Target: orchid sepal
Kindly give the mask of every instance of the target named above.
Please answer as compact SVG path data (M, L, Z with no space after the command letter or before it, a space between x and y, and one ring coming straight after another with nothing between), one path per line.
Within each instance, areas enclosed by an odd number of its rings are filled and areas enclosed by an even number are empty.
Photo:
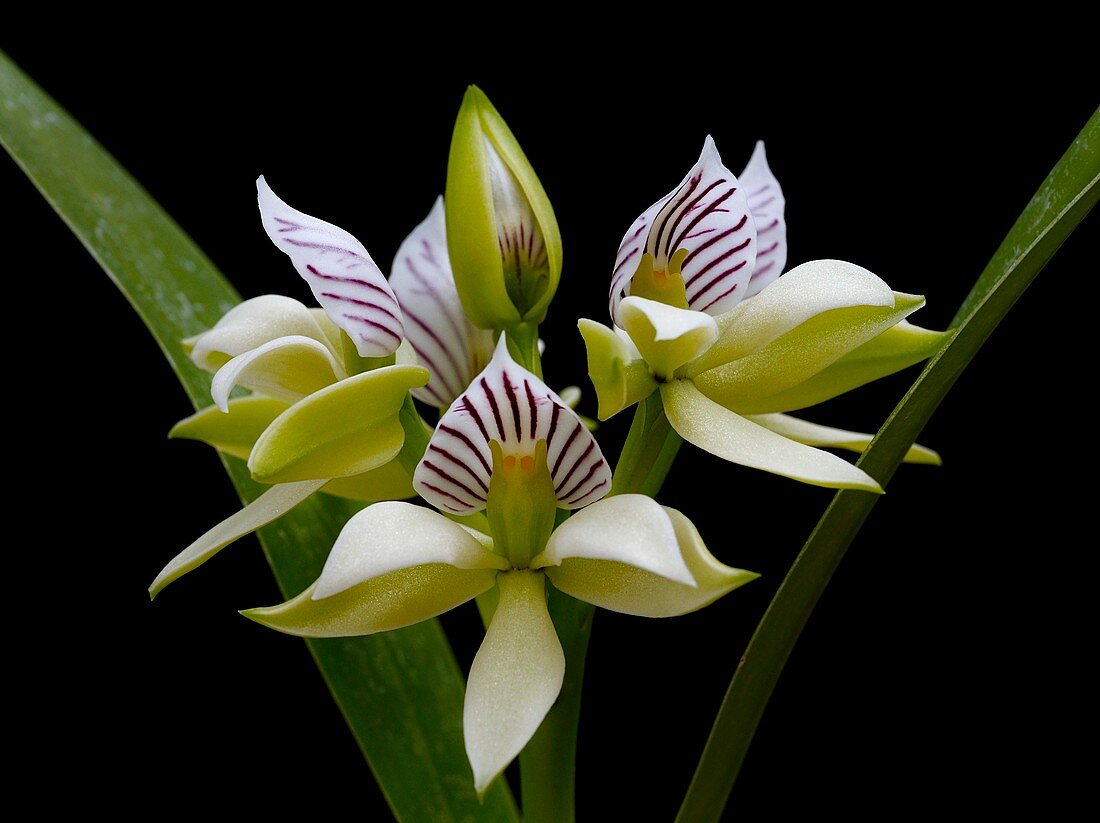
M630 339L597 322L582 318L577 324L586 345L589 377L597 395L599 420L606 420L623 410L648 397L658 387L653 374Z
M817 424L781 413L771 413L758 415L743 415L746 419L771 430L787 438L809 446L835 448L861 453L868 447L874 438L873 434L850 431ZM942 465L942 459L936 451L922 445L914 443L903 457L903 462L917 464Z

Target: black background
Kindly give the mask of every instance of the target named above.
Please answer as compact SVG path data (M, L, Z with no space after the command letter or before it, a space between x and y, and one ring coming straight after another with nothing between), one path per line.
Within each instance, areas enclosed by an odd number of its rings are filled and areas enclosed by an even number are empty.
M710 132L735 173L761 136L787 196L791 263L834 256L867 266L899 290L928 295L916 323L942 329L1024 204L1098 103L1095 85L1048 83L1011 60L963 77L943 55L934 70L888 71L878 59L806 54L787 80L774 59L750 54L720 70L688 60L659 73L631 46L617 67L569 83L498 60L477 66L453 52L385 60L363 48L123 41L60 47L13 41L3 46L148 188L247 297L271 291L307 298L307 290L259 227L252 181L262 172L288 202L356 233L383 267L443 186L450 129L466 82L479 82L515 130L554 203L566 248L562 285L544 330L548 383L587 385L577 316L606 320L607 284L615 248L632 218L681 179ZM920 439L943 453L944 468L902 467L812 618L772 701L730 803L746 819L819 812L878 818L908 811L1057 809L1081 776L1066 743L1084 733L1083 662L1094 648L1083 563L1093 547L1072 525L1083 519L1066 494L1095 449L1078 391L1094 381L1093 353L1070 344L1075 325L1091 324L1097 250L1095 218L1087 220L973 363ZM302 644L240 619L235 610L280 599L257 545L248 537L149 604L144 588L169 557L239 505L211 452L197 444L165 441L165 433L190 407L151 339L114 288L10 162L1 160L0 189L16 254L7 284L49 282L53 309L14 354L33 420L20 425L49 473L23 467L30 499L58 505L61 517L34 525L42 536L8 545L29 565L13 582L34 604L18 623L19 682L38 709L27 762L63 772L83 803L121 811L148 807L152 795L174 810L217 808L277 817L299 807L357 809L362 819L386 819L385 806ZM699 614L657 622L600 612L590 648L579 757L580 819L614 808L618 819L672 819L717 705L754 625L831 493L735 466L685 447L661 498L691 515L717 557L765 577ZM878 427L915 375L913 370L810 412L810 419L870 431ZM477 618L470 606L444 619L463 667L477 650ZM599 432L606 452L615 455L629 420L624 414ZM8 312L27 313L27 293L9 293Z

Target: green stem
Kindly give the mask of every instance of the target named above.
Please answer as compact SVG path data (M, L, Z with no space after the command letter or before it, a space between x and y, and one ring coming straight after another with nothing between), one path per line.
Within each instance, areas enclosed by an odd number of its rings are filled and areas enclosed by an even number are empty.
M505 332L510 353L516 361L541 379L542 377L541 357L538 350L538 324L520 323Z
M522 807L525 823L572 823L575 819L575 768L577 735L586 653L596 607L570 597L548 584L548 607L562 645L566 660L565 678L560 696L520 756ZM639 405L614 475L611 494L630 493L656 494L664 480L682 441L671 428L665 415L659 392L655 392Z
M970 360L1065 239L1095 204L1100 194L1100 115L1097 111L1034 196L978 280L956 317L954 337L932 358L859 461L859 465L885 486L919 433ZM755 632L732 679L676 821L683 823L705 823L719 819L762 715L792 649L829 580L879 497L864 492L840 491L833 500L785 578Z

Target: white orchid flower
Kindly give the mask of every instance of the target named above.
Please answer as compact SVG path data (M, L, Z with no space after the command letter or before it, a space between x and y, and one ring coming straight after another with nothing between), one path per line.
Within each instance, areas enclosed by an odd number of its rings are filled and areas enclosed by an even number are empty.
M904 318L924 304L924 297L895 292L873 273L845 261L819 260L803 264L780 277L786 258L785 200L760 142L740 180L724 165L710 136L699 160L679 186L644 212L627 231L616 258L609 301L614 329L583 318L579 325L588 347L589 372L599 399L599 417L605 419L659 390L668 421L682 438L729 461L821 486L882 491L878 483L861 470L816 445L862 450L872 437L809 423L785 414L820 402L925 359L935 352L946 335L907 324ZM906 458L915 462L939 462L936 453L917 445Z
M610 489L611 471L592 435L568 406L537 377L512 361L502 338L490 363L443 416L413 479L417 490L435 507L458 517L484 511L491 535L460 525L432 510L400 502L375 503L352 518L339 536L318 580L300 595L282 605L243 612L251 619L289 634L313 637L366 635L398 628L438 615L495 587L499 588L499 603L471 668L464 709L464 735L477 790L483 793L533 735L557 697L564 679L565 659L545 602L545 578L571 596L620 612L655 617L675 616L698 609L756 577L753 573L725 566L709 553L692 523L682 514L639 494L604 498ZM554 529L557 509L583 509Z

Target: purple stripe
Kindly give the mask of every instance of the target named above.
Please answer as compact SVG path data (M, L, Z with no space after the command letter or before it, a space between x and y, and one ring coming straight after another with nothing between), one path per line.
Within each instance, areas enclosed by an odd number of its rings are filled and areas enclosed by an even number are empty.
M498 435L502 441L506 440L503 429L503 422L495 395L489 386L485 377L481 377L480 385L489 401L497 428Z
M563 407L557 403L554 403L551 416L547 438L548 447L552 443L557 427L559 415Z
M460 385L457 391L449 385L448 388L456 394L462 391L467 383L466 373L452 354L449 348L431 327L406 306L403 313L426 333L444 354L453 370L453 374Z
M430 383L413 391L422 390L428 392L433 396L440 405L445 406L448 402Z
M764 250L758 250L757 255L757 260L766 255L776 250L779 245L779 241L775 241L770 247Z
M443 424L439 424L439 429L444 432L453 436L466 445L469 449L478 459L482 465L487 475L491 475L492 469L490 464L474 443L467 435L459 430ZM475 413L475 417L479 422L479 426L484 433L484 428L480 423L480 418L477 418ZM466 407L472 410L471 406L467 405ZM486 440L488 440L488 436L486 432Z
M347 283L362 286L375 291L386 296L391 300L396 301L391 292L387 289L365 280L349 277L325 274L321 272L311 264L307 264L306 269L315 276L323 280ZM287 242L294 242L288 239Z
M761 188L756 191L748 196L751 198L756 197L766 191L770 188L770 184L766 184Z
M780 221L777 217L771 224L762 230L758 229L757 234L758 238L762 235L774 229L778 226Z
M514 388L511 383L506 372L502 371L502 380L512 413L514 426L516 434L517 441L523 441L522 427L519 412L518 400Z
M775 266L775 260L766 262L762 267L755 270L750 279L751 283L764 274Z
M658 215L661 222L659 228L655 220L654 225L658 229L656 235L651 230L648 236L646 247L648 251L656 257L658 248L669 220L676 211L692 194L701 181L702 174L699 173L688 180L665 204ZM684 185L688 187L684 192Z
M623 266L637 253L639 252L641 247L636 246L618 263L613 272L613 276L618 273Z
M692 220L684 229L679 237L674 243L670 244L670 249L677 248L683 241L684 237L692 231L704 219L712 213L719 210L718 207L733 195L737 190L736 186L733 186L725 193L710 203L697 215ZM738 230L748 218L747 214L743 216L741 221L736 227Z
M735 283L734 285L699 310L704 312L730 294L736 289L738 284Z
M487 494L488 486L476 472L458 458L442 447L432 442L427 449L432 451L464 470Z
M456 320L451 311L451 307L428 277L423 274L415 267L411 258L406 256L405 261L409 271L425 290L425 295L432 299L446 318L453 331L462 344L464 355L468 361L472 359L467 340L468 335L467 326Z
M762 202L761 203L751 204L750 207L753 211L759 211L763 210L766 206L774 201L777 198L773 195Z
M482 435L486 443L491 439L486 427L479 413L471 402L469 396L463 396L463 406L468 413L472 416Z
M681 265L681 268L687 266L694 257L722 239L737 231L737 227L732 227L701 244L688 254Z
M563 478L555 484L555 493L558 494L560 490L570 478L577 469L589 456L595 448L596 445L595 440L590 438L588 446L581 455L572 465Z
M418 357L425 362L434 377L438 377L447 392L453 396L461 393L461 389L456 390L436 364L420 347L413 343L413 348Z
M718 186L727 181L723 177L710 184L691 201L685 208L681 209L675 221L671 227L669 233L670 244L665 250L666 256L670 256L673 251L671 240L684 216L688 214L712 191ZM683 241L684 237L682 233L676 244Z
M578 491L573 493L567 497L561 498L561 501L571 505L584 498L592 494L602 487L607 484L606 478L589 489L581 491L584 485L578 485ZM599 463L593 467L593 472L599 467ZM590 478L586 478L582 483L587 481Z
M430 461L424 458L422 465L444 479L466 492L473 498L485 503L485 497L472 489Z
M377 310L387 315L395 321L400 322L396 315L391 311L375 303L348 296L330 292L321 292L320 296L334 299L338 301L351 303L363 307Z
M633 242L647 227L647 223L643 220L636 231L622 242L617 252L617 255L622 253L629 243Z
M460 511L463 509L476 508L476 507L456 496L432 484L422 481L421 482L422 486L436 493L453 500L460 504L461 509L451 509L454 511Z
M344 313L341 316L347 319L357 321L378 329L397 340L399 344L402 339L401 335L380 323L361 316Z
M698 300L704 294L711 289L717 284L732 274L738 271L746 265L748 261L744 260L734 266L724 271L712 279L700 290L689 298L689 303Z
M525 378L524 385L531 417L531 435L533 439L536 435L538 424L538 415L537 402L535 398L529 382Z
M556 475L563 459L566 453L583 427L578 419L576 422L576 428L572 431L558 455L551 470L551 475Z
M748 237L739 246L732 247L722 254L711 260L685 283L685 288L689 287L707 272L737 252L746 248L751 242L752 238Z

